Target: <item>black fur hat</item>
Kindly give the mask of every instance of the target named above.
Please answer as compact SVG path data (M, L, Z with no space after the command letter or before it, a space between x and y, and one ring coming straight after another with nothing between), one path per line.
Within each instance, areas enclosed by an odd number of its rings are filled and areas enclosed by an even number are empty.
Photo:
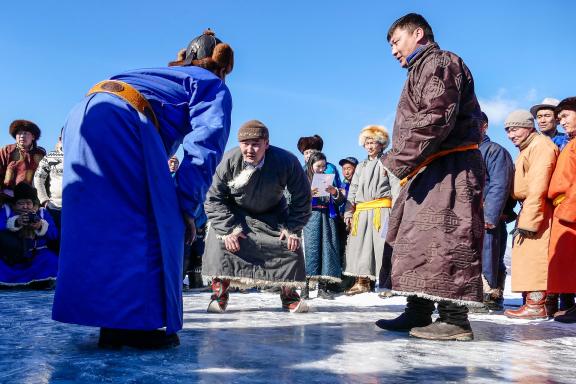
M305 150L310 149L314 149L320 151L322 151L323 145L323 140L319 135L315 135L313 136L305 137L301 137L298 141L297 146L298 150L303 154Z
M26 182L20 182L13 188L14 195L12 199L14 203L18 200L24 199L28 199L32 200L35 204L39 205L39 200L37 194L37 190Z
M34 123L30 121L26 120L14 120L9 127L9 132L12 137L16 139L17 132L22 130L30 132L34 135L36 142L40 138L41 132L40 128Z

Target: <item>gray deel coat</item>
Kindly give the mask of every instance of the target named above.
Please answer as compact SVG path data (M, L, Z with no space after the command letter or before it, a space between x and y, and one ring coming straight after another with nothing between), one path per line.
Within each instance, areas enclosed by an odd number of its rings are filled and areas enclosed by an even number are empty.
M203 265L203 275L212 278L230 279L232 286L245 287L271 285L301 287L305 281L305 267L302 249L292 252L288 250L286 239L280 240L280 232L283 228L299 236L311 214L311 189L306 176L296 157L289 152L271 145L266 153L262 167L250 170L245 168L240 149L235 148L226 153L218 166L206 198L205 209L209 221ZM240 251L236 253L227 252L221 236L240 230L246 235L247 239L240 239ZM288 207L284 193L285 188L292 197Z

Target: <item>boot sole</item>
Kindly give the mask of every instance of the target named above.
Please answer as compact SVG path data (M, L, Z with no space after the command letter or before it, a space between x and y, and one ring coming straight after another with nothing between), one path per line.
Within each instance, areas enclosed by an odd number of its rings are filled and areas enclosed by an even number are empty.
M474 340L473 333L469 332L448 336L435 336L423 334L419 334L416 332L409 331L410 336L422 339L430 340L447 341L470 341Z

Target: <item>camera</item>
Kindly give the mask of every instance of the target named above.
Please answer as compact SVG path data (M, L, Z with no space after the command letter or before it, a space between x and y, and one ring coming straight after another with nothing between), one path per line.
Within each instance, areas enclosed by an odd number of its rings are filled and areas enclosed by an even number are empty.
M40 221L41 219L36 213L30 212L25 214L23 214L27 217L30 224L34 224Z

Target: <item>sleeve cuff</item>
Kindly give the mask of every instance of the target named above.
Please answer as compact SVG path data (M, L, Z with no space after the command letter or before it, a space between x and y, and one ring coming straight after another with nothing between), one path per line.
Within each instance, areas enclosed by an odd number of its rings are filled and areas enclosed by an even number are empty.
M19 216L13 216L7 220L7 224L6 225L7 229L13 232L15 232L21 229L23 227L21 226L17 226L16 221Z
M47 233L49 225L47 221L45 219L41 219L41 221L42 225L40 229L36 230L35 231L36 235L42 237L40 236L44 236Z

